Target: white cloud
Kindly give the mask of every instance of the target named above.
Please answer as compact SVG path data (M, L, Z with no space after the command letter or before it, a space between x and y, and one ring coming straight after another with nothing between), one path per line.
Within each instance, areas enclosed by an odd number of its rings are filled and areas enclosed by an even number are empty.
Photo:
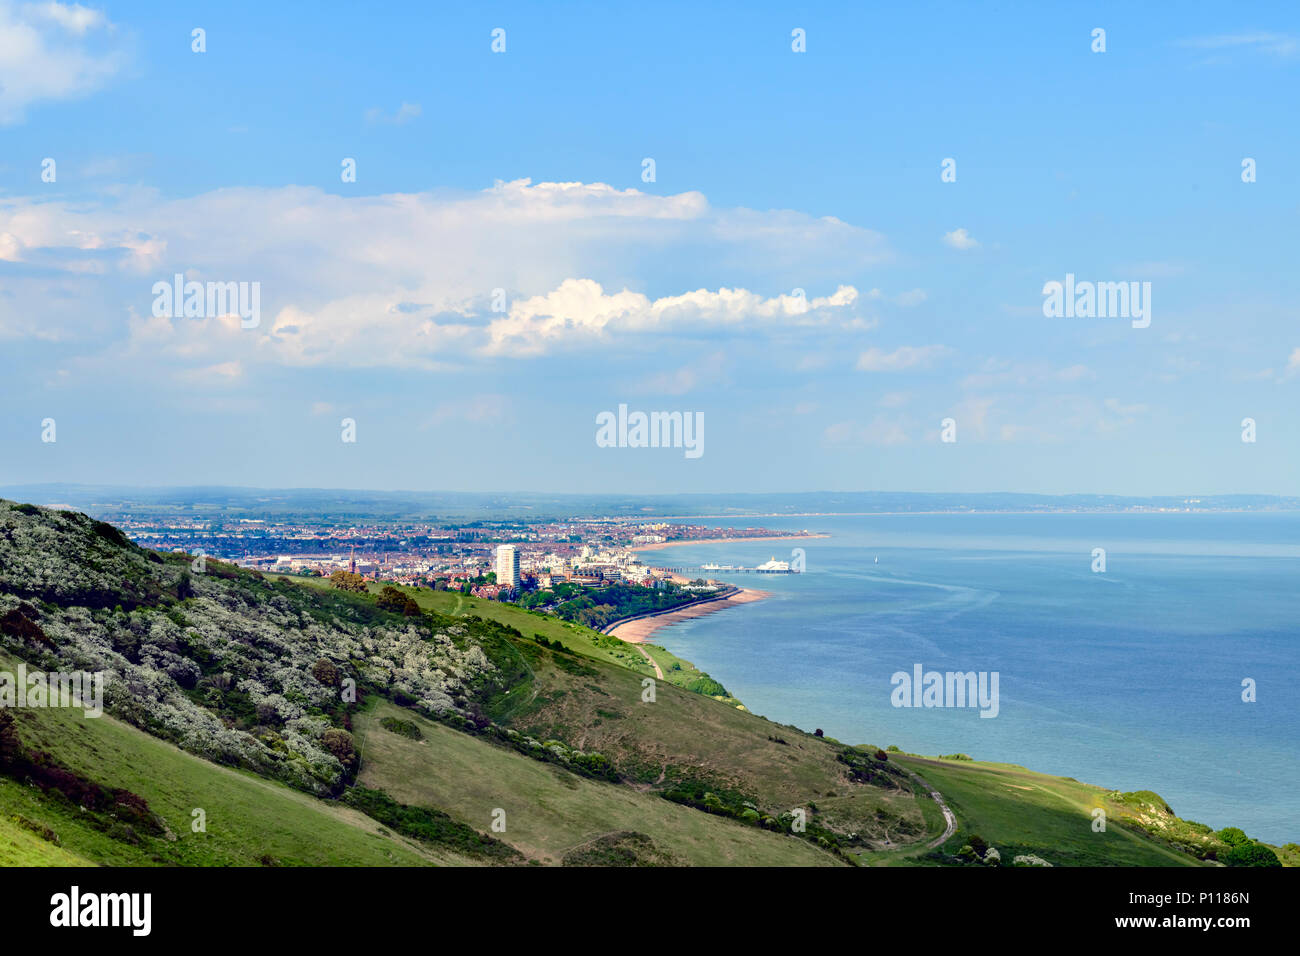
M1300 39L1293 35L1256 31L1243 33L1189 38L1181 41L1183 46L1201 49L1216 50L1242 49L1260 52L1281 57L1290 57L1300 51Z
M112 42L116 39L112 25L102 13L79 5L50 2L18 4L0 0L0 126L20 122L29 106L42 102L68 99L86 94L103 86L125 64L125 52Z
M951 351L948 347L941 345L929 345L920 347L904 346L888 353L878 348L873 347L861 353L855 365L858 370L874 372L899 371L916 367L925 367Z
M23 3L21 11L32 20L46 20L75 35L83 35L89 30L105 26L107 21L102 12L87 8L79 4L65 4L56 2Z
M1138 416L1146 414L1149 410L1148 406L1141 403L1125 404L1115 398L1106 398L1103 403L1104 407L1116 418L1113 420L1102 417L1098 423L1098 431L1108 431L1120 426L1133 424Z
M858 296L855 288L841 285L832 296L809 299L785 295L767 298L743 289L698 290L654 300L626 289L608 296L599 284L589 279L568 279L552 292L516 303L506 318L495 320L489 324L487 352L522 355L539 354L563 340L602 340L615 331L646 332L667 329L690 329L701 325L746 326L769 320L782 320L793 323L811 322L826 311L851 306Z
M366 121L373 124L398 125L403 125L422 115L422 108L420 104L403 102L396 112L390 115L377 107L368 109L365 114Z
M959 250L967 250L975 248L979 246L978 241L971 237L965 228L959 228L944 234L942 241L952 248Z
M785 211L714 210L699 192L659 196L597 183L537 183L518 179L474 193L429 193L352 197L304 187L222 189L188 198L167 199L148 189L123 188L96 203L0 197L0 257L21 267L5 278L13 307L0 323L0 335L78 340L103 352L128 313L132 355L221 363L439 368L472 356L528 356L654 334L694 337L733 335L748 331L851 327L859 318L857 289L820 278L889 256L880 235L839 222ZM219 319L152 319L152 285L179 273L198 282L260 282L262 321L257 329L235 329ZM790 292L758 292L736 285L667 290L656 296L629 286L626 276L661 285L681 272L684 261L697 273L746 274Z
M175 379L187 384L210 385L231 384L241 379L244 373L241 363L237 361L230 361L197 368L178 368L174 374Z

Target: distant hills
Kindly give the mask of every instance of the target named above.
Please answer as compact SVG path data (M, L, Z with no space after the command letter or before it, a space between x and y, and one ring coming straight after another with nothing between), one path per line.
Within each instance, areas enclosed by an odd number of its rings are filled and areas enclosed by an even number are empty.
M1007 493L835 492L621 495L383 491L314 489L269 489L203 486L156 488L62 484L2 486L0 495L40 504L69 506L104 517L125 514L215 514L277 517L308 516L317 521L375 517L389 519L454 519L537 520L577 517L733 517L832 513L1005 511L1010 512L1113 512L1133 510L1260 511L1300 510L1300 498L1258 494L1149 496L1143 497L1080 494L1050 495Z

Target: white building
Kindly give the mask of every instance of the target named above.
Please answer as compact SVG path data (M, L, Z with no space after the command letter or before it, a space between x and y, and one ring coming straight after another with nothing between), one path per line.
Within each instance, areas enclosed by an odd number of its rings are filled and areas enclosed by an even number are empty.
M513 588L518 587L520 582L520 559L516 547L512 545L502 545L497 547L496 570L497 584Z

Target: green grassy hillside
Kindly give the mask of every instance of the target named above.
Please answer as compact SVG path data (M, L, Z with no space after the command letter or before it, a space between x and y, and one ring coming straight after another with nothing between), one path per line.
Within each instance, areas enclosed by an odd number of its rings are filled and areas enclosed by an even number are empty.
M335 801L326 801L247 772L216 765L109 717L85 718L80 711L59 709L16 710L18 732L24 743L49 753L64 766L101 784L137 793L165 823L165 835L156 836L115 827L101 828L72 802L10 779L0 779L0 859L15 865L65 865L79 860L111 865L456 865L476 862L468 857L389 834L374 820ZM58 845L12 819L16 816L49 829ZM195 809L204 810L206 832L193 832ZM0 657L0 670L11 670L13 661Z
M881 764L871 782L854 781L851 767L840 758L852 749L788 726L776 724L731 705L669 683L656 682L653 704L644 700L646 669L622 666L599 642L603 634L500 603L442 593L405 589L421 605L458 610L461 615L488 616L520 634L539 634L548 640L560 640L572 655L524 639L508 638L494 658L502 666L515 665L509 689L484 700L486 714L501 725L540 741L556 740L569 747L603 754L628 783L660 792L683 791L691 805L703 805L705 794L714 794L718 812L752 810L774 819L802 808L809 822L849 853L922 838L928 829L911 780Z
M1132 826L1127 813L1106 798L1106 790L1059 777L1036 773L1014 765L961 760L955 761L893 755L900 764L918 773L939 792L958 818L958 831L933 854L909 854L912 862L941 862L940 857L955 855L975 834L998 849L1004 862L1010 864L1016 855L1034 855L1056 866L1089 865L1128 866L1193 866L1202 864L1194 857L1150 838ZM1094 808L1105 808L1108 818L1105 832L1093 831Z
M637 859L652 858L664 863L706 865L834 865L840 861L806 841L671 803L651 791L582 777L456 731L384 702L355 721L364 758L359 783L382 790L406 804L443 808L460 822L488 831L494 809L504 809L506 831L498 835L533 860L554 865L571 860L605 841L635 847ZM383 717L406 719L420 728L419 740L383 729ZM631 840L629 834L641 834L642 841Z

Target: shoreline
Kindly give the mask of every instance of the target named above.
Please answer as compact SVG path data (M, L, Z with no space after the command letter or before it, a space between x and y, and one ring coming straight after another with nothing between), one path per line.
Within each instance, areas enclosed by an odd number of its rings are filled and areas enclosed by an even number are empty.
M639 645L647 642L656 631L680 622L706 616L728 608L766 599L771 593L755 589L737 587L736 591L724 597L713 598L682 608L666 610L645 615L613 625L604 633L630 644ZM678 583L689 583L689 579L679 575L672 575L672 579Z
M681 622L705 616L735 606L756 602L770 597L770 592L732 584L736 591L726 596L704 601L684 608L665 610L616 624L603 632L630 644L639 645L647 642L656 631ZM761 541L781 541L831 538L829 533L812 533L808 534L772 535L741 538L690 539L646 544L633 548L633 552L654 551L695 544L728 544ZM669 579L679 584L688 584L693 579L677 573L669 573Z

